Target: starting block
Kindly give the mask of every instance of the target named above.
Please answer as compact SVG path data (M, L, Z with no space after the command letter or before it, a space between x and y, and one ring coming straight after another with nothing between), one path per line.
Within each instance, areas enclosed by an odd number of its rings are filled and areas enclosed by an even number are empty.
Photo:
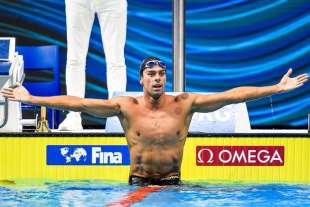
M16 84L17 82L22 83L24 78L24 66L23 57L19 55L15 52L15 38L0 38L0 88L8 87ZM22 132L22 120L21 103L17 102L8 101L8 100L1 96L0 97L0 132Z

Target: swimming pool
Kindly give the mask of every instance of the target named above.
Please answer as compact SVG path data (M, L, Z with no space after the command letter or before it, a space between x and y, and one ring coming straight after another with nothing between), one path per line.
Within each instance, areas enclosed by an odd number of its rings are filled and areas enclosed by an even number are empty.
M130 206L136 207L141 206L182 206L186 207L203 206L310 206L310 185L295 185L273 184L256 185L224 184L199 184L188 183L177 187L165 187L150 193L144 198ZM128 205L133 198L128 198L129 193L136 192L141 188L133 186L129 186L126 184L106 183L99 181L67 181L63 182L52 182L41 185L30 186L25 184L9 185L0 185L0 206L21 206L25 207L46 206L61 206L65 207L74 206L106 206L112 203L116 204L121 200L126 200Z

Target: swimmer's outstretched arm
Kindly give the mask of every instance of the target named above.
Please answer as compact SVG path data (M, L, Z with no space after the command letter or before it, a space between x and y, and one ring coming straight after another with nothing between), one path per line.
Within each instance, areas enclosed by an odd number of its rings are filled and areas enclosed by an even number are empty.
M93 99L85 99L73 96L54 96L46 97L34 96L29 93L23 86L17 85L9 88L5 88L1 91L2 95L12 101L16 101L34 105L45 106L65 110L76 111L88 113L97 116L102 117L106 117L118 115L120 111L119 99L122 97L117 97L109 100Z
M289 77L292 73L292 69L289 69L287 73L284 75L279 83L271 86L259 87L239 87L220 93L207 95L197 94L190 94L193 99L192 106L192 112L209 112L214 111L226 105L243 102L271 95L278 93L285 92L295 89L302 86L308 79L308 74L299 75L293 78Z

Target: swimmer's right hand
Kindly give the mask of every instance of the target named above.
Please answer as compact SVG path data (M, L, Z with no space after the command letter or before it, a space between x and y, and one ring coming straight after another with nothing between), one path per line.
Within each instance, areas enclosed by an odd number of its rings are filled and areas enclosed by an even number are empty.
M27 90L27 89L23 87L23 86L18 83L14 85L7 88L3 88L1 92L2 95L6 98L11 101L25 102L26 103L30 101L31 97L31 96Z

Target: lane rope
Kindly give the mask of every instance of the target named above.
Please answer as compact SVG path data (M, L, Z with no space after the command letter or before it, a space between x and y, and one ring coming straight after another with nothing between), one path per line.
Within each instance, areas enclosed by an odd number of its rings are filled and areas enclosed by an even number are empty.
M136 203L140 202L150 194L150 193L158 191L164 188L164 186L145 186L147 187L142 187L134 191L132 191L130 192L119 200L113 202L107 205L107 207L128 207L133 204Z

